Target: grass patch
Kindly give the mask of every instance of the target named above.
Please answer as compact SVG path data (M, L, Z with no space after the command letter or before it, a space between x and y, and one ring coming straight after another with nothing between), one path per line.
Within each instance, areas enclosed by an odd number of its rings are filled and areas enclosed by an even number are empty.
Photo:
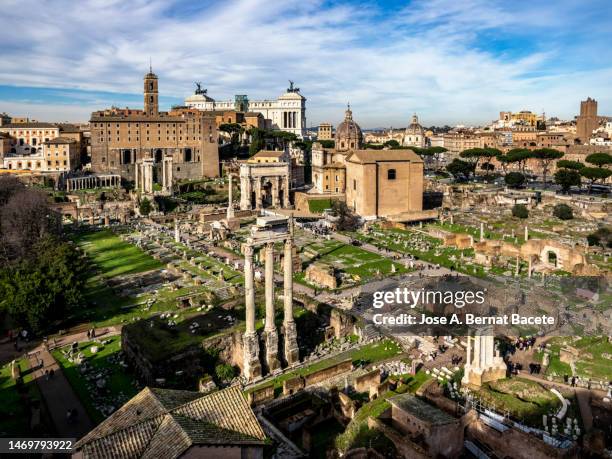
M114 356L121 351L121 339L119 335L109 338L111 342L102 347L99 343L91 342L79 343L79 349L84 355L93 369L109 373L107 384L102 399L107 404L112 404L116 409L136 394L137 390L133 384L134 378L120 365L109 361L109 357ZM99 423L107 417L95 406L93 395L103 393L95 387L95 382L89 382L81 372L76 364L69 361L61 351L69 347L53 350L53 355L60 365L64 374L85 408L93 422ZM90 349L94 345L102 348L96 354L92 354Z
M33 378L33 374L29 368L29 362L25 357L17 361L20 368L22 376L22 384L12 379L10 363L6 364L0 368L0 436L27 436L30 432L30 426L29 411L26 403L26 399L35 400L40 401L40 395Z
M108 229L99 231L82 233L75 236L74 240L87 254L93 261L104 276L109 278L115 276L138 273L162 268L164 264L150 256L135 246L122 240Z
M332 199L326 198L324 199L312 199L308 201L309 211L312 213L323 213L323 211L327 209L331 209L332 205Z

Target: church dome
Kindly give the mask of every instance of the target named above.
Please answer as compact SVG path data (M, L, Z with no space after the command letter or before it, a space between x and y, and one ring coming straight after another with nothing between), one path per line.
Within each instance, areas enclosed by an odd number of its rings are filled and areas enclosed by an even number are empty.
M363 139L363 135L360 126L352 119L352 112L349 105L345 113L345 119L337 126L335 136L335 146L338 151L345 151L351 149L359 149L362 147Z
M410 135L424 135L424 128L419 124L418 119L418 117L415 113L412 117L411 123L406 129L405 134Z

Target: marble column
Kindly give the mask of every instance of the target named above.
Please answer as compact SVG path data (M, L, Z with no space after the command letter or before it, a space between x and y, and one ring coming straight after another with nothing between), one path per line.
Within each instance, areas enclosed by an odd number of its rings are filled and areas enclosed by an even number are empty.
M141 190L139 178L140 176L140 163L136 163L134 168L135 176L135 185L134 187L136 191Z
M251 210L252 206L251 199L251 195L252 191L250 178L242 176L240 178L240 189L241 193L240 198L240 210Z
M466 365L471 365L471 337L468 333L467 340L467 350Z
M480 241L483 241L484 239L484 223L481 222L480 227Z
M276 208L279 207L279 177L274 177L272 181L272 207Z
M233 219L235 217L233 205L233 176L232 174L228 174L229 183L228 186L228 203L227 212L226 216L227 220Z
M255 210L260 210L262 207L262 191L261 180L259 179L258 178L255 184Z
M529 237L528 230L528 226L526 225L524 229L524 238L525 242L527 242Z
M285 241L284 248L284 318L283 322L284 332L284 353L286 362L290 366L299 362L299 350L297 340L297 330L293 315L293 241L291 237Z
M481 340L481 336L480 336L477 331L474 337L474 366L478 368L480 368L480 362Z
M283 189L283 203L282 207L287 209L290 205L289 192L290 184L289 180L289 176L285 176L284 180Z
M278 334L275 323L274 284L274 243L268 242L265 247L265 307L266 311L265 320L265 326L264 330L265 336L266 362L269 371L272 372L280 367L278 356Z
M255 328L255 298L254 281L253 258L253 247L250 245L246 245L245 250L244 275L245 275L245 290L246 330L243 336L243 374L247 380L251 381L261 376L261 365L259 359L259 342Z

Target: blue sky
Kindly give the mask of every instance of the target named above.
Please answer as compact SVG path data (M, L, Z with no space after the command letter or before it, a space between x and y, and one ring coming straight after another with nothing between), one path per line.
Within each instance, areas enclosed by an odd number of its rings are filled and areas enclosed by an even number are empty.
M307 123L315 125L322 121L340 122L347 100L352 104L355 119L364 127L405 126L413 112L418 113L423 124L483 124L497 117L499 111L527 109L569 119L576 114L580 100L590 96L599 100L600 113L612 115L612 4L609 0L555 1L438 0L418 1L381 0L331 1L307 0L251 0L221 1L165 0L46 0L2 0L0 7L0 111L43 120L85 121L92 111L113 105L141 107L142 76L148 69L149 57L159 77L162 109L180 102L194 90L193 81L202 81L212 97L220 100L247 93L251 99L276 97L286 89L288 79L293 79L307 98Z

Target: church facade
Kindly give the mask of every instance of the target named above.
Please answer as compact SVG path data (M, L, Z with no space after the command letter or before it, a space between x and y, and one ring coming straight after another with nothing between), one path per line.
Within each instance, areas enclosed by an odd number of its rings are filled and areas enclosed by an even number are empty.
M171 162L173 179L194 179L219 176L219 159L215 118L197 110L183 108L164 112L159 111L158 96L158 77L151 71L145 75L143 92L144 100L144 109L112 108L92 113L90 121L91 131L91 163L93 172L119 174L125 181L135 181L137 166L144 160L153 160L153 182L161 183L162 169Z
M347 205L357 214L367 219L384 218L395 218L399 220L414 221L421 217L423 205L423 177L424 169L423 160L410 149L386 149L380 150L364 149L363 135L360 127L353 118L353 114L349 105L345 113L345 119L336 127L335 149L324 149L320 143L314 143L312 149L312 173L313 187L309 193L318 195L327 194L345 198Z

